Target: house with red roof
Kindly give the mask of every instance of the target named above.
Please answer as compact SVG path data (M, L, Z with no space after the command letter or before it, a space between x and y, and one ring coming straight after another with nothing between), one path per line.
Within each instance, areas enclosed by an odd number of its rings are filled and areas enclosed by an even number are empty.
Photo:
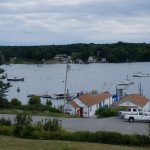
M116 101L113 105L114 107L123 108L121 107L128 108L134 108L134 107L142 109L144 111L150 111L150 100L144 96L137 94L133 94L123 97L122 98L122 99L117 102Z
M94 94L85 94L79 95L79 96L75 98L67 104L65 108L66 112L70 113L71 114L76 114L81 117L90 117L94 115L96 110L102 107L107 107L111 106L113 102L112 95L108 92L103 92L105 93L96 94L92 95Z

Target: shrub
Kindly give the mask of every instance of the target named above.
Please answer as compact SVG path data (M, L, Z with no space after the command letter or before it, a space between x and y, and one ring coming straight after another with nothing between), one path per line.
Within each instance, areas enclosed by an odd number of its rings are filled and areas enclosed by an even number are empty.
M95 113L98 118L104 117L108 117L117 116L118 112L116 109L110 108L101 108L97 110L96 111Z
M14 128L12 127L14 126L1 126L0 129L0 135L11 135L9 136L13 135Z
M22 114L18 114L15 119L14 122L15 122L14 125L14 129L13 133L18 136L24 137L24 133L26 135L24 132L27 130L23 130L27 127L32 127L32 123L31 125L32 121L32 117L30 115Z
M4 99L0 98L0 108L9 108L9 103L7 99Z
M13 98L10 103L10 107L13 108L20 108L22 104L21 103L17 98Z
M11 124L12 124L10 119L6 119L2 117L0 120L0 126L11 126Z
M35 137L34 132L35 132L35 128L34 127L30 125L26 125L25 127L24 125L20 133L20 137L28 138L31 139Z
M62 111L53 107L49 106L48 107L47 105L42 107L43 109L43 111L47 111L57 113L62 113Z
M14 120L16 126L17 125L22 125L20 126L25 125L29 125L27 126L31 125L32 121L32 119L31 115L23 114L18 114Z
M59 120L56 118L52 119L54 120L48 119L50 120L45 119L45 123L44 123L43 127L45 131L58 131L62 128L61 127Z
M30 104L28 105L41 105L41 100L39 96L33 96L31 97L30 98L28 103Z
M52 106L52 104L51 100L47 100L46 102L46 106Z

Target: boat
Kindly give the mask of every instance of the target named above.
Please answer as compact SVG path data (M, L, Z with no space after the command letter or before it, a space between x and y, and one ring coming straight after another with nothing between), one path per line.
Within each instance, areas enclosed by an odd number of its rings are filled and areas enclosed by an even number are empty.
M134 74L133 73L133 77L150 77L150 74L145 74L141 72L139 72Z
M12 78L7 78L7 81L24 81L24 78L19 78L16 77Z
M132 81L128 79L128 75L127 74L127 79L123 80L124 81L120 81L116 84L121 85L131 85L135 83L133 82Z
M129 80L122 80L124 81L120 81L116 84L121 85L131 85L135 83Z
M18 94L20 92L20 88L18 86L17 90Z
M76 69L78 70L84 70L84 68L80 67L78 68Z

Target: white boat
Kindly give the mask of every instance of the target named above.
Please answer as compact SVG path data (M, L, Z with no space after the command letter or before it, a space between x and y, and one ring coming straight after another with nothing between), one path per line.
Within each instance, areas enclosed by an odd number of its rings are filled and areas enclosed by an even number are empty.
M145 74L141 72L139 72L134 74L133 73L133 77L150 77L150 74Z
M131 85L135 83L129 80L122 80L124 81L120 81L116 84L121 85Z
M127 74L127 79L120 81L116 84L121 85L131 85L135 83L133 82L132 81L128 79L128 75Z
M84 68L80 67L76 70L84 70Z

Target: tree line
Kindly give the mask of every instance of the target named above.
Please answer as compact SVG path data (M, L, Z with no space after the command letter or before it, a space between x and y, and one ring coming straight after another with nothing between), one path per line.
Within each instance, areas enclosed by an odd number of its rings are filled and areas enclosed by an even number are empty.
M24 60L31 60L40 61L43 59L47 60L50 59L54 58L57 54L67 54L67 55L72 57L73 60L80 59L84 61L86 61L90 55L95 57L97 61L99 61L103 58L106 58L108 62L112 63L127 62L149 62L150 60L150 44L142 43L129 43L117 42L119 43L109 44L97 44L89 43L91 44L86 44L78 43L80 44L61 45L57 45L37 46L0 46L0 64L7 62L12 58L16 57L16 58Z

